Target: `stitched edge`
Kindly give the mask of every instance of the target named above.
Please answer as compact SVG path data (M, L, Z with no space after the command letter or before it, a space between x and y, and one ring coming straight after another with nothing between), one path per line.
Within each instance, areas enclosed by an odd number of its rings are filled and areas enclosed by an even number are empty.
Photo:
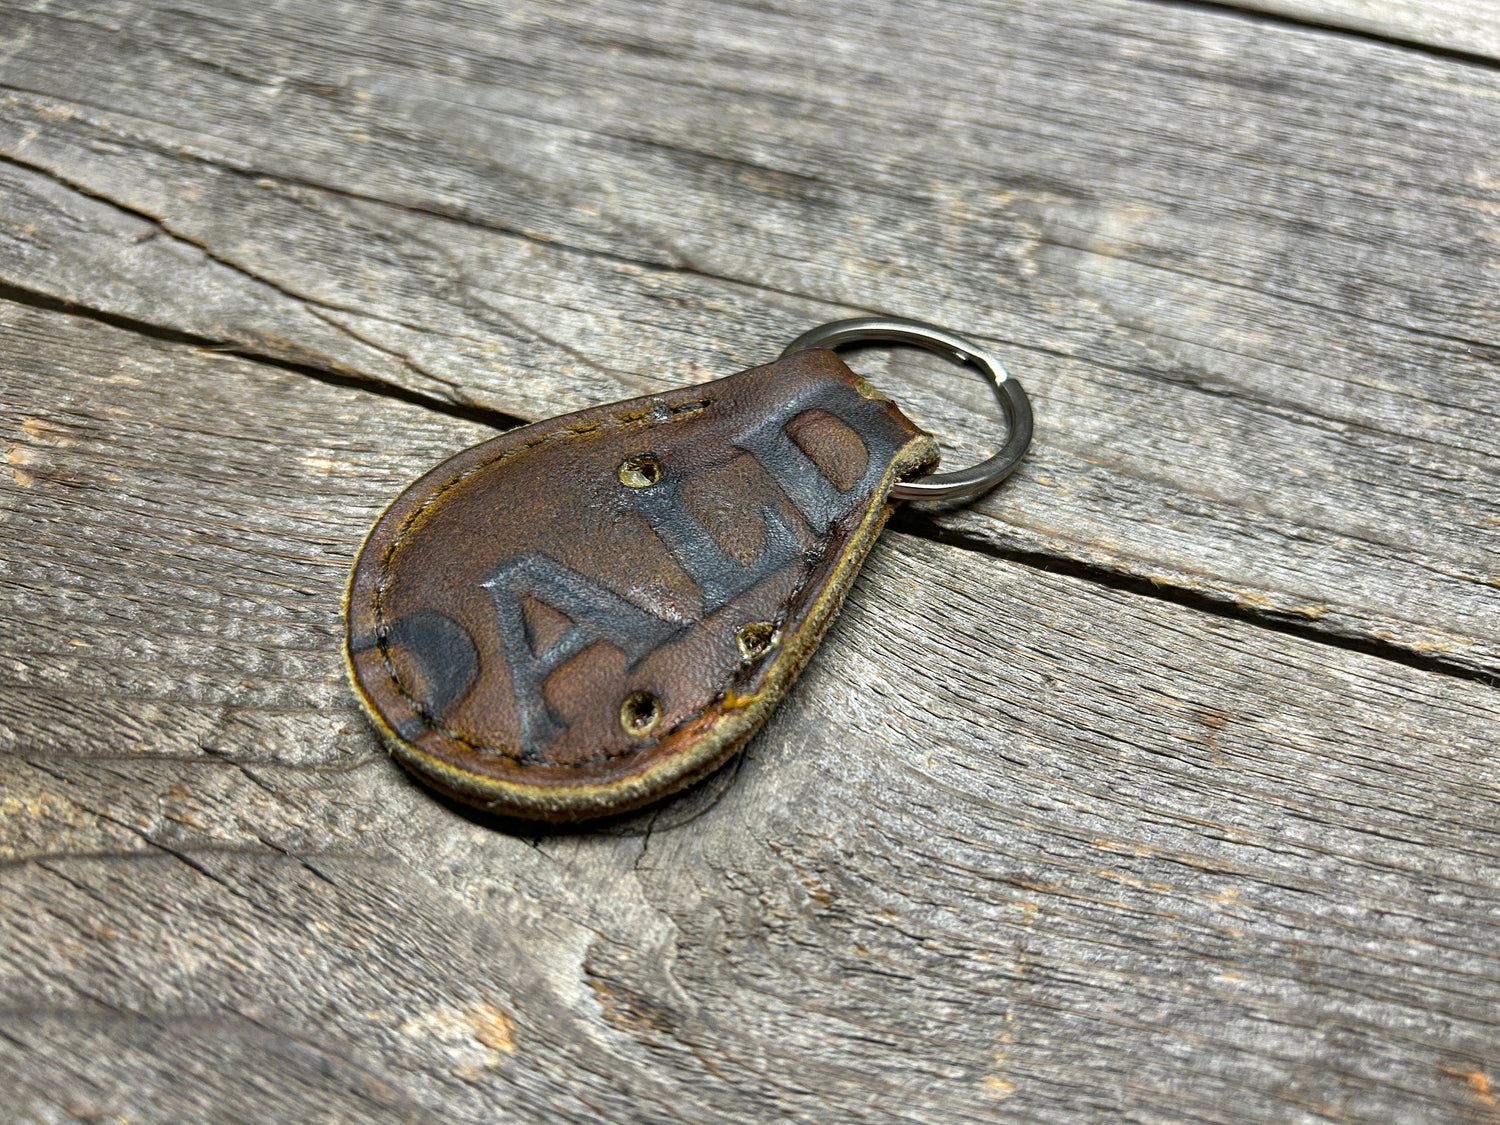
M389 582L391 562L419 518L445 494L479 472L562 439L637 422L660 424L680 415L697 413L714 404L713 397L668 405L668 418L654 418L660 405L559 429L493 455L443 483L404 519L391 543L381 552L372 598L376 644L392 687L423 726L476 752L498 755L524 768L533 766L557 769L580 769L644 752L655 747L723 701L730 688L726 687L700 709L684 717L650 742L572 762L526 760L515 749L485 745L469 738L434 719L404 685L389 651L382 600ZM831 535L826 534L817 541L817 556L809 561L810 551L803 554L804 572L778 616L778 626L784 624L794 602L806 586L815 567L823 561Z
M680 752L628 777L575 789L560 784L540 786L476 775L403 742L377 716L376 725L396 759L430 786L490 812L558 822L586 820L598 816L626 812L670 794L708 774L742 746L758 730L819 643L848 592L864 558L894 506L887 496L895 481L920 466L937 462L938 450L930 435L920 431L898 452L860 522L838 564L809 609L808 626L794 635L795 645L778 650L766 672L767 682L739 707L726 711L712 731Z

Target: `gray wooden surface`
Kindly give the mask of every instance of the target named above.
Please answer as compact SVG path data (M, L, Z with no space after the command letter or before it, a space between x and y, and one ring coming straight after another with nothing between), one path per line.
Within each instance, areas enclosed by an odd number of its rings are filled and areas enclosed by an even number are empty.
M1500 1079L1500 549L1500 317L1500 80L1488 45L1325 18L1118 0L1063 5L393 4L101 2L0 6L0 624L0 1111L8 1120L645 1121L1496 1121ZM499 425L731 372L819 321L868 309L933 319L990 342L1033 392L1038 443L1018 476L969 511L906 514L882 540L822 651L765 732L726 771L662 807L582 833L493 822L431 797L384 757L351 702L339 664L338 591L365 526L404 482ZM902 354L851 357L966 458L993 437L977 382Z
M1256 10L1332 30L1344 30L1385 38L1404 45L1435 47L1479 60L1500 60L1500 0L1249 0L1240 4L1229 3L1224 7Z

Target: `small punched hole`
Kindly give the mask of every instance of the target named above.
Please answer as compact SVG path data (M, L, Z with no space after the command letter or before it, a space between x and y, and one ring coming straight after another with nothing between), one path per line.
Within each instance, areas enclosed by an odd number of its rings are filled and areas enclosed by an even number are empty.
M620 722L627 734L638 736L648 734L659 723L662 713L660 702L651 692L639 691L631 694L623 701L620 711Z
M751 621L742 626L736 634L737 647L746 660L755 660L770 650L779 639L779 632L773 622L764 621Z
M617 472L618 478L625 485L632 488L645 488L656 484L662 479L663 471L660 461L654 454L646 453L629 457L619 465Z

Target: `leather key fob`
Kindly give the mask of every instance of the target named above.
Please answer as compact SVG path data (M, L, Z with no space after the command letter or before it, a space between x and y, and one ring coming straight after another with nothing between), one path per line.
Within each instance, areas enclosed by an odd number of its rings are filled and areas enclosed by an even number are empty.
M553 418L503 434L441 463L401 494L375 523L357 558L346 594L347 660L355 691L395 756L428 784L483 809L531 819L576 820L633 809L707 775L760 727L822 637L892 506L893 485L936 464L936 443L829 351L815 348L717 381Z

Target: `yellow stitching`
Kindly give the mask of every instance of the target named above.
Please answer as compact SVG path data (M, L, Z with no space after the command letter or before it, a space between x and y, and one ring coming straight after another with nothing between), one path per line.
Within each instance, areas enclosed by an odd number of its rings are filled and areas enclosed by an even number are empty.
M684 726L700 717L724 697L723 691L704 707L682 719L656 739L617 753L608 753L571 763L527 761L512 750L480 744L449 728L428 714L422 704L406 690L392 659L384 633L385 627L381 602L389 576L390 562L418 518L445 493L480 471L560 439L592 432L602 428L649 419L660 407L652 407L554 431L513 448L499 452L442 485L405 519L390 545L382 552L372 601L376 642L391 685L426 729L433 730L475 751L501 756L520 766L543 765L553 768L582 768L605 761L630 756L655 747ZM712 398L667 405L670 415L697 413L712 404ZM794 596L804 588L811 572L811 567L794 591Z
M390 683L425 729L432 730L475 751L497 755L520 766L577 769L642 753L655 747L723 701L731 688L727 686L703 707L684 717L654 740L614 753L606 753L574 762L528 761L512 749L482 745L441 723L406 689L393 662L384 633L385 627L381 603L389 578L390 563L415 523L441 496L481 471L556 441L606 428L646 420L661 407L657 406L549 432L521 445L495 454L441 485L406 518L389 546L382 552L372 601L376 642ZM802 553L803 575L784 602L775 622L780 629L791 619L794 606L807 587L815 571L825 560L833 536L831 528L816 540L816 546ZM713 403L713 398L668 405L671 416L699 412Z

